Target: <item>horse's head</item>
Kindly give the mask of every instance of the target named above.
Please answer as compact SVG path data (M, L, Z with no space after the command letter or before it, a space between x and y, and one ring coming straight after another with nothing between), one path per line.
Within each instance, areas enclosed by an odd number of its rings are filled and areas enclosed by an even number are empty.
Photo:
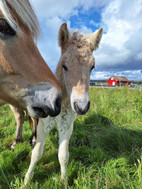
M20 0L1 0L0 3L0 99L15 106L27 109L30 115L34 117L46 117L47 115L54 116L58 115L60 111L61 103L61 90L59 85L56 79L47 65L41 56L38 50L34 41L34 38L37 37L40 29L35 15L28 1L26 0L18 1Z
M102 29L90 35L82 35L77 31L75 32L71 35L68 29L66 24L64 23L60 28L58 40L59 40L59 44L62 50L61 63L63 74L63 79L65 83L67 93L70 98L71 106L74 111L78 114L84 114L88 111L90 106L89 94L89 88L90 74L95 65L95 60L92 53L98 48L102 35Z

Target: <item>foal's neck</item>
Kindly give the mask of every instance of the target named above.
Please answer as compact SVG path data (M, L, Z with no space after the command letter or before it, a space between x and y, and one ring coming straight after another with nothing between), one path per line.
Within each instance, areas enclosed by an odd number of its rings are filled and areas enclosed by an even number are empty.
M62 90L62 100L67 99L65 98L69 98L68 97L66 89L64 80L63 75L63 71L61 59L60 60L57 66L56 70L55 75L59 83Z

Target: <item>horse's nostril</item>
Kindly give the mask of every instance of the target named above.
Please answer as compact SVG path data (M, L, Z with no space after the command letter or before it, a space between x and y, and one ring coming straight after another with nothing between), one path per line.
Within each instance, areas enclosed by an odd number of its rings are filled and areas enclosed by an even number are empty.
M90 106L90 101L89 99L87 106L87 110L89 110Z
M78 114L79 110L80 112L77 102L74 102L74 108Z
M54 117L58 115L60 113L61 109L61 97L60 97L56 98L56 100L54 102L54 108L51 108L50 106L46 106L45 105L44 110L49 116Z
M55 102L55 110L60 111L61 107L61 97L58 97Z

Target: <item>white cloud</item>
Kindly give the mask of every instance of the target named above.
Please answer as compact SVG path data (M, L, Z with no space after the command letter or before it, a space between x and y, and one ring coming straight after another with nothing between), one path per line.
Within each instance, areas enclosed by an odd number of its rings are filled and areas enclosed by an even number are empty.
M78 15L79 8L81 8L82 12L86 11L90 8L94 8L101 7L106 4L107 0L101 0L103 1L99 2L96 0L88 0L90 1L82 0L74 0L76 1L68 0L64 0L56 1L56 3L52 0L30 0L31 3L40 22L41 27L43 32L43 36L41 38L38 42L38 47L42 55L47 63L50 67L53 72L54 72L60 56L60 49L58 46L57 37L58 39L58 33L60 25L64 22L67 22L69 30L71 31L74 29L78 29L76 28L71 28L70 26L70 22L69 18L74 15ZM79 31L85 33L90 33L92 32L91 28L88 28L84 25L80 25L80 27Z
M135 76L137 75L137 80L142 80L142 74L141 70L133 70L135 71L130 70L132 71L128 71L112 72L106 71L98 72L100 71L93 72L92 76L91 74L91 79L94 80L101 80L105 79L107 80L112 76L125 76L130 80L134 80L136 79Z
M137 54L136 57L137 60L142 60L142 52L141 52Z
M35 9L36 12L39 17L40 18L44 18L58 16L65 19L68 19L70 16L78 14L78 8L82 7L82 10L86 11L90 9L91 8L99 8L107 4L110 0L100 0L102 1L94 0L88 0L90 1L82 0L60 0L55 2L54 0L34 0L30 0L31 3Z
M92 33L93 32L91 28L87 28L86 26L80 26L82 27L78 30L82 33Z
M141 33L142 29L142 0L90 0L89 1L83 0L62 0L58 1L46 0L30 0L34 8L40 22L43 32L43 36L38 43L38 46L40 50L42 55L45 59L47 63L51 68L53 72L54 71L60 56L60 49L57 42L58 32L60 26L62 22L67 22L70 30L72 30L71 26L74 27L70 20L70 16L77 15L79 18L79 10L82 14L88 11L88 16L90 8L98 11L102 8L101 10L102 18L101 23L97 23L94 18L90 18L90 24L93 26L97 26L100 24L104 29L104 34L101 42L100 47L94 54L96 61L96 65L97 71L113 71L117 72L120 70L138 70L142 69L141 63L142 57L141 51L142 47L142 37ZM92 28L88 28L88 23L82 25L82 23L78 23L81 32L88 33L92 32ZM106 77L103 75L100 77ZM132 73L135 74L135 72Z
M108 79L109 77L109 73L105 72L95 72L92 74L91 75L90 79L93 80L97 80Z
M95 22L94 20L90 20L90 24L97 27L99 26L99 23Z
M142 1L140 0L134 0L136 1L130 0L128 3L128 0L114 0L109 3L103 11L102 14L102 24L105 31L105 33L103 37L100 50L96 53L96 58L99 69L101 66L102 70L104 65L104 69L112 67L117 67L118 70L123 68L121 67L123 66L125 70L133 68L135 63L135 69L139 69L140 67L137 68L137 63L136 65L137 60L141 60L142 39L141 35L142 27ZM140 65L139 63L138 66ZM142 65L141 68L142 70Z

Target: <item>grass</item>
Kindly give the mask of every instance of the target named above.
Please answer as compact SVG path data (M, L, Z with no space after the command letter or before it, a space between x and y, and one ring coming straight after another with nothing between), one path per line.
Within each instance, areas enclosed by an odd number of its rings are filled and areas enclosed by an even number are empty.
M66 184L65 188L74 189L107 189L111 188L116 189L141 189L142 187L142 91L136 90L131 90L127 88L111 89L100 89L91 87L90 91L91 107L88 113L84 116L78 116L74 125L74 131L70 141L70 158L68 166L68 184ZM15 120L7 104L6 106L1 107L0 116L0 189L18 189L24 187L23 182L24 176L28 168L32 149L30 143L32 132L28 125L27 121L25 120L23 128L23 136L24 142L17 145L14 151L9 150L15 136ZM34 177L27 188L32 189L52 189L64 188L60 180L60 168L57 157L58 149L58 133L54 129L48 138L47 138L43 156L36 167L34 173Z

